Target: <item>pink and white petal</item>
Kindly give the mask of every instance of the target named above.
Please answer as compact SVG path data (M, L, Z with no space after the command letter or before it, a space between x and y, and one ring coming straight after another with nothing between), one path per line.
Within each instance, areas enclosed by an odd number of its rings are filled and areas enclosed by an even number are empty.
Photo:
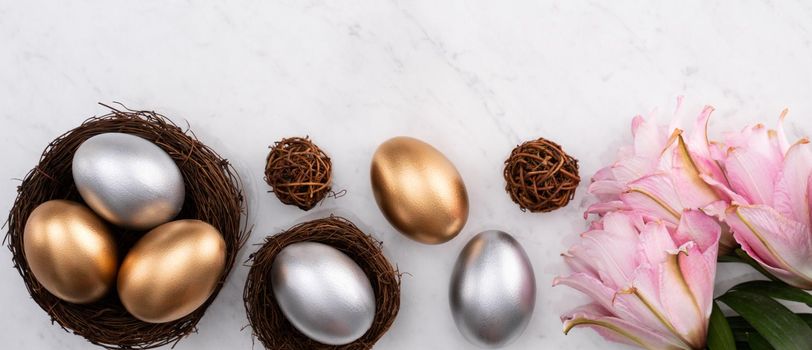
M597 197L601 201L606 201L617 200L620 194L626 190L626 185L618 181L612 180L599 180L591 183L588 188L588 192L593 195Z
M702 179L719 193L723 195L723 199L727 202L739 205L744 205L751 204L748 200L730 189L729 187L715 178L705 174L699 174Z
M789 271L779 268L773 267L767 264L759 257L754 253L752 247L742 244L741 247L744 251L764 268L768 272L782 281L794 287L806 290L812 290L812 283L808 280L797 275Z
M677 189L680 201L684 207L693 208L701 207L720 199L716 192L699 176L701 172L697 167L695 160L699 156L694 156L688 149L682 135L677 135L677 143L674 152L672 172L672 180Z
M638 241L638 232L644 226L642 217L639 213L624 211L608 213L601 221L602 221L603 230L611 232L619 238L629 243L633 244Z
M812 228L812 175L808 178L807 185L807 199L808 205L810 209L810 216L809 220L810 224L810 228Z
M673 236L675 244L682 245L690 241L695 242L703 252L712 250L714 255L713 260L710 261L715 264L716 259L715 255L718 248L719 239L721 232L721 227L717 221L700 210L692 209L683 211L679 224Z
M669 330L693 348L698 349L704 346L706 324L701 306L697 303L687 283L680 272L676 253L670 254L662 263L646 268L639 269L634 282L634 292L647 306L651 312L657 315L657 319Z
M638 116L633 119L634 151L635 155L649 159L655 159L659 157L663 148L667 140L667 136L665 131L653 121L647 120L640 116Z
M575 273L583 273L589 275L594 278L598 278L598 273L594 268L590 259L586 259L585 254L581 251L583 247L577 244L570 248L567 252L560 254L569 268Z
M702 313L706 323L710 316L713 298L714 281L716 270L716 258L718 246L714 246L714 249L706 251L701 251L695 242L688 242L683 247L683 252L677 256L680 271L682 275ZM710 256L714 259L709 260Z
M669 256L671 251L677 250L677 246L674 242L665 225L661 222L649 222L640 233L639 238L640 249L647 262L653 266L663 263Z
M788 217L801 222L808 226L810 225L810 217L809 202L807 199L808 191L807 187L809 178L812 173L812 145L808 140L804 139L790 147L785 158L783 168L775 190L774 206L777 211Z
M622 317L628 317L628 310L620 309L616 309L613 303L614 296L616 291L601 283L601 281L585 273L576 273L565 277L559 276L554 278L553 283L553 287L560 285L564 285L577 290L588 296L593 300L601 305L608 310L612 310L613 313Z
M561 316L565 335L576 327L590 327L607 340L648 349L678 350L687 349L687 345L683 343L677 338L653 331L640 324L633 323L614 316L599 305L589 304L571 311Z
M683 209L673 183L669 176L663 173L657 173L642 178L629 184L629 190L621 195L621 200L629 207L675 223L678 222L680 214Z
M762 204L771 205L773 202L773 194L777 177L781 170L780 163L780 159L766 157L763 151L759 151L747 148L736 148L730 150L724 163L728 180L732 190L746 198L749 204Z
M714 109L712 106L706 105L697 118L693 127L693 129L686 141L689 149L701 157L710 158L709 141L707 131L710 117Z
M587 210L584 214L585 219L591 214L595 214L600 216L604 216L605 214L609 212L622 210L626 210L630 209L627 204L621 201L611 201L607 202L601 202L595 203L589 206Z
M737 241L744 247L752 257L764 265L773 268L787 271L797 277L793 283L799 284L797 279L808 281L802 285L812 285L812 258L812 238L807 226L784 216L769 206L742 206L733 209L733 213L727 215L727 221L733 230Z
M624 183L624 184L635 180L654 171L657 165L656 159L639 156L633 156L621 160L614 164L611 168L613 178Z
M612 173L612 169L613 165L611 165L600 169L593 175L591 180L594 182L596 181L609 180L615 180L613 175Z
M581 244L584 249L583 258L591 260L591 265L598 274L602 282L611 288L620 289L630 284L633 277L634 270L639 262L635 258L637 237L628 237L636 233L634 232L589 231L582 234Z
M783 155L787 153L790 147L790 144L786 136L786 133L784 129L784 122L786 117L788 113L788 109L784 109L779 117L779 121L777 127L776 138L776 142L779 148L779 152Z

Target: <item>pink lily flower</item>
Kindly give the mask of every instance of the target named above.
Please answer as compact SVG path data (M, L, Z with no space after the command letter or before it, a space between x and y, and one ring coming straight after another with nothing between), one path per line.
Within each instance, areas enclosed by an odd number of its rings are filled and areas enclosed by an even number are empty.
M711 313L717 253L721 229L716 220L697 210L682 211L677 225L661 220L647 220L646 215L632 211L607 212L599 221L593 223L590 230L582 234L582 238L563 255L573 272L570 276L556 278L552 284L572 287L591 297L594 302L575 309L561 316L565 333L578 326L593 328L606 339L650 349L704 349L708 322Z
M697 118L692 132L686 138L681 128L661 126L638 115L632 120L633 145L620 148L618 161L598 171L593 177L588 191L598 198L599 202L589 207L584 216L595 214L602 215L615 210L633 210L643 213L648 219L660 219L674 224L678 224L685 209L703 209L709 206L726 207L731 199L725 188L727 181L720 166L712 157L719 152L709 141L707 135L707 125L713 108L707 105ZM727 227L723 227L721 245L724 253L733 249L735 242ZM679 98L677 111L681 102Z
M767 130L762 124L746 128L742 132L729 136L726 141L727 149L719 158L729 182L728 190L733 198L730 208L719 214L732 229L736 240L748 254L774 276L793 286L804 289L812 289L812 233L810 229L810 200L812 196L812 145L807 139L803 139L790 146L781 127L787 111L783 111L777 131Z

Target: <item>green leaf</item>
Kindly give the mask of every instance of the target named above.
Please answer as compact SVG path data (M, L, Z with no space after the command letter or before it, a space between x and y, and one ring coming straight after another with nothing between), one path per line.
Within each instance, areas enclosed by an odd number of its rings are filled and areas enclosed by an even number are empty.
M748 337L748 343L749 347L753 350L775 350L766 339L757 333L750 333Z
M722 263L747 263L737 256L731 255L723 255L717 257L717 262Z
M771 298L766 296L745 291L733 290L719 297L718 300L726 304L740 315L770 344L777 349L786 350L807 350L812 349L812 328L799 316L793 313L787 308Z
M732 331L727 320L716 302L714 302L710 317L707 341L708 347L711 350L735 350L736 347Z
M778 299L798 302L806 304L808 306L812 307L812 295L803 290L788 285L782 282L766 281L750 281L742 283L731 288L733 290L745 291L763 295Z

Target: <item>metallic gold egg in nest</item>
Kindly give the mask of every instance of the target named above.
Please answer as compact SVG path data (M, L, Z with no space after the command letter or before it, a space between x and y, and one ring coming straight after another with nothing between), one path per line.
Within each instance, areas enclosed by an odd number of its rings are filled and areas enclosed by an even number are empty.
M111 349L148 349L175 343L196 330L196 325L217 295L234 263L239 249L249 234L242 220L245 206L241 183L235 171L227 161L194 137L191 132L185 131L161 115L147 111L120 110L110 107L111 113L102 116L90 118L76 128L58 137L47 146L36 166L23 179L18 188L18 194L9 215L6 241L12 253L14 265L18 270L31 297L48 315L51 319L65 330L83 337L93 344ZM90 137L109 132L133 134L155 144L168 154L180 169L186 188L184 204L176 219L194 219L203 221L218 229L225 243L225 265L214 290L202 305L187 315L173 321L162 323L148 323L136 318L125 309L116 292L111 289L94 302L79 304L66 301L48 291L38 280L32 268L38 262L28 261L25 251L25 227L35 208L41 204L53 200L66 200L83 203L72 176L72 159L78 147ZM118 257L124 257L144 233L111 226ZM39 226L33 225L29 229L36 230ZM44 282L48 283L46 274Z
M282 203L296 206L303 210L309 210L325 198L331 192L331 175L332 171L330 158L317 146L307 138L293 137L276 142L267 156L265 174L265 181L272 187L272 191Z
M566 206L573 197L580 180L577 160L565 152L559 145L542 137L536 140L528 141L514 148L507 160L505 161L504 176L506 183L505 189L513 201L518 204L523 211L528 210L532 212L549 212L557 209Z

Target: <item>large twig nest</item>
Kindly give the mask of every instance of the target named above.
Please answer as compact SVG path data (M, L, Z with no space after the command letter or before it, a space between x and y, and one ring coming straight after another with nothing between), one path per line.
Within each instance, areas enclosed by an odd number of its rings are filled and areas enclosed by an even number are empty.
M383 254L381 247L382 243L364 233L348 220L341 217L333 216L299 224L286 231L267 238L259 250L250 256L251 266L244 292L244 301L246 310L254 335L267 349L292 349L296 350L325 349L371 349L375 343L390 327L397 315L400 303L400 275ZM271 267L276 256L285 246L299 242L319 242L335 248L352 258L369 278L376 297L376 313L371 328L359 339L343 346L330 346L319 343L310 339L297 330L286 318L277 304L271 285Z
M111 113L86 120L78 127L58 137L46 147L37 166L27 174L18 188L18 195L8 218L8 232L5 238L12 253L14 264L33 300L58 324L66 330L81 336L94 344L112 349L145 349L175 343L185 336L196 331L196 325L217 295L234 263L238 251L249 233L241 219L245 209L241 183L233 167L210 148L198 141L193 132L185 131L161 115L147 111L118 110L111 107ZM54 199L67 199L78 202L83 202L73 182L71 166L74 153L81 143L92 136L109 132L115 132L132 134L153 142L170 155L179 167L185 182L186 196L183 208L177 219L198 219L213 225L223 236L226 243L226 267L214 292L205 303L189 315L172 322L157 324L143 322L130 315L122 305L115 291L111 291L100 301L82 305L62 301L43 288L31 273L23 252L24 226L31 211L41 203ZM111 226L117 238L119 254L122 258L143 232L128 232Z

